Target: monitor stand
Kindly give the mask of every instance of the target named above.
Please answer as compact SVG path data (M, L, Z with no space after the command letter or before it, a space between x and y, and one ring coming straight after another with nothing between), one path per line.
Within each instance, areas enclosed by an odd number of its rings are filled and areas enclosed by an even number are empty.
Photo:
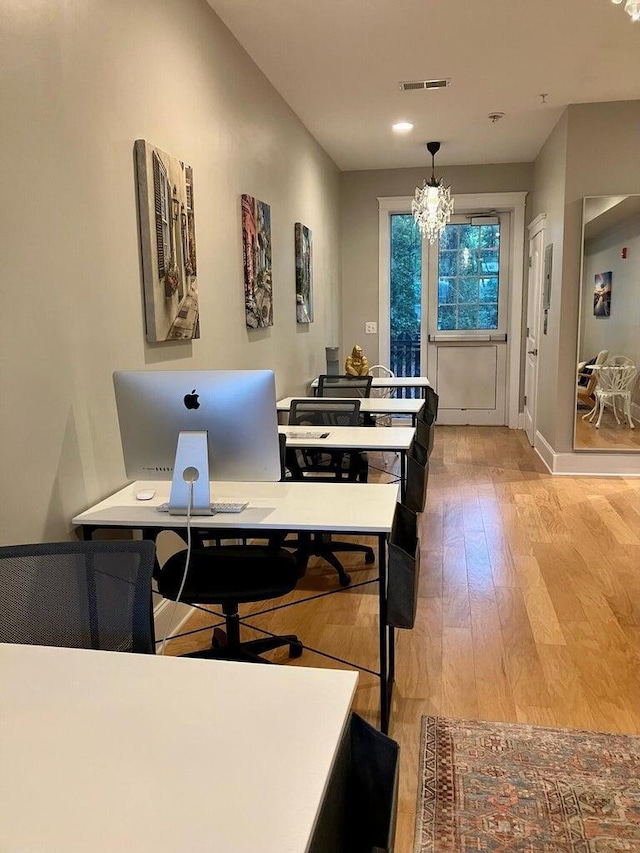
M210 495L208 446L206 431L181 431L178 438L169 503L169 514L176 515L186 515L189 498L189 490L192 484L193 490L190 511L190 515L212 515Z

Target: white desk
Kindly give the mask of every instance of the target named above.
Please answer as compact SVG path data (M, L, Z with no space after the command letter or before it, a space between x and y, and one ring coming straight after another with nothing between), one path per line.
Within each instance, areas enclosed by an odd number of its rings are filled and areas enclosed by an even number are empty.
M404 376L400 377L373 377L371 387L374 388L383 388L400 389L415 388L421 390L421 396L424 397L424 389L431 386L431 384L426 376L408 377ZM319 384L319 379L317 376L310 384L311 388L315 391Z
M406 481L406 456L415 432L414 427L359 427L329 426L325 428L314 426L279 426L279 431L287 436L287 448L316 448L328 450L394 452L400 454L401 468L400 477L402 498L404 496ZM327 438L320 438L324 434Z
M418 413L424 404L424 400L420 399L382 398L370 397L368 398L357 398L360 402L360 413L374 415L381 414L391 415L395 414L412 416L412 423L415 427L415 420ZM314 401L316 397L287 397L280 400L276 404L278 412L289 412L292 400L299 399ZM326 399L345 399L343 398L322 398Z
M219 853L306 853L355 691L357 675L351 672L69 649L0 644L0 849L5 853L80 853L208 851Z
M197 529L246 530L259 537L267 535L271 531L338 533L376 536L378 556L378 602L380 682L381 729L387 733L394 674L394 631L387 623L386 538L391 531L398 495L398 486L393 484L287 482L212 482L211 499L226 498L248 500L250 505L240 513L197 517ZM139 481L129 485L72 519L73 524L82 526L84 535L90 538L95 529L117 527L142 530L152 537L160 530L175 528L182 530L186 525L186 516L171 516L154 509L159 504L168 501L170 486L169 481ZM142 502L135 500L136 492L150 488L156 491L153 500Z

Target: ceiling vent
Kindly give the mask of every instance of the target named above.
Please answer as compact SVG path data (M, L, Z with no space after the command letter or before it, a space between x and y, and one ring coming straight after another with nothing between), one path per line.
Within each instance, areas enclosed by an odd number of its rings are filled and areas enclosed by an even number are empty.
M440 89L445 88L451 85L451 78L443 78L445 79L433 80L409 81L404 81L399 83L399 89L406 91L421 90Z

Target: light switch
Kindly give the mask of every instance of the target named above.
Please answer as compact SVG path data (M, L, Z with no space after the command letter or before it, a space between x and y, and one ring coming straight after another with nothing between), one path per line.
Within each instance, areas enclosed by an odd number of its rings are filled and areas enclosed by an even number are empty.
M377 334L378 329L377 328L377 322L365 322L365 334Z

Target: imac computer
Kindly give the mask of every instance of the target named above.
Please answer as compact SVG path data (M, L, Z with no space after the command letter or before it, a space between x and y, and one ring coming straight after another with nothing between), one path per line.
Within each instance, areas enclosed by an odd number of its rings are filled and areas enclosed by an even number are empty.
M168 511L184 512L189 482L194 484L193 514L210 513L209 481L279 481L281 473L274 374L269 370L149 371L115 371L113 378L126 474L132 480L173 480Z

